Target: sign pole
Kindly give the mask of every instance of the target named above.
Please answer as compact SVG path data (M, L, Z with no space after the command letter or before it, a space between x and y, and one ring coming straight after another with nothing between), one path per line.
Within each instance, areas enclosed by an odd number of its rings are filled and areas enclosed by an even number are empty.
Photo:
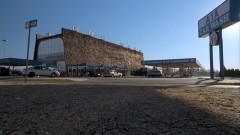
M28 64L29 50L30 43L30 39L31 27L29 27L28 38L28 42L27 51L26 64L25 77L25 84L27 81L27 76Z
M25 84L27 81L27 77L28 63L29 52L30 40L31 27L36 27L37 25L37 20L33 20L26 22L25 27L25 29L29 29L28 35L28 39L27 52L26 64L25 77Z
M210 50L209 48L210 52L210 75L211 79L214 79L214 72L213 68L214 70L213 63L213 47L211 43L209 43L209 46Z
M222 30L220 27L219 32L219 48L220 62L220 77L223 81L224 79L224 66L223 51L223 45L222 34Z

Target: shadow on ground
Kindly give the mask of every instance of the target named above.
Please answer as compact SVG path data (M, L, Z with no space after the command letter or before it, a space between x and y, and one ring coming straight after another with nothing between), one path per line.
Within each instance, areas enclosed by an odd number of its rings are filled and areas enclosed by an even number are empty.
M229 125L223 122L217 117L200 109L189 106L178 100L167 97L155 91L153 87L114 86L104 86L62 85L45 85L29 86L1 86L0 93L0 134L59 134L57 135L66 134L136 134L235 134L239 133L239 127Z

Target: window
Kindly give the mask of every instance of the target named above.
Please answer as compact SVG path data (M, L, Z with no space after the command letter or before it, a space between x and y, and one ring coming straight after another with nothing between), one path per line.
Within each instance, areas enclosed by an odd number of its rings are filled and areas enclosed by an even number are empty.
M41 42L40 43L38 48L38 52L37 56L38 60L58 60L56 61L64 60L64 51L63 40L60 38L53 38L55 39L51 39L45 40Z

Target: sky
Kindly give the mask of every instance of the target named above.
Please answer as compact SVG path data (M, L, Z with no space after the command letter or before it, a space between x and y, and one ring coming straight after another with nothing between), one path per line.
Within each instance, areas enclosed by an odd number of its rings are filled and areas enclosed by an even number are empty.
M94 37L99 38L104 35L107 41L117 44L123 43L124 46L134 48L144 53L144 60L176 59L185 58L195 58L207 69L209 69L209 38L198 38L198 21L223 2L225 0L0 0L0 11L0 58L4 58L4 45L5 47L5 57L20 58L26 58L27 52L27 48L28 30L24 28L27 21L37 19L38 22L37 27L31 28L31 34L29 59L33 59L33 55L34 51L36 34L42 34L51 33L52 35L61 33L61 28L72 28L72 26L77 26L80 33L86 34L91 30ZM223 30L224 54L224 65L228 68L240 68L240 24L238 23ZM214 46L214 69L219 70L219 46ZM2 42L2 39L8 39L7 43Z

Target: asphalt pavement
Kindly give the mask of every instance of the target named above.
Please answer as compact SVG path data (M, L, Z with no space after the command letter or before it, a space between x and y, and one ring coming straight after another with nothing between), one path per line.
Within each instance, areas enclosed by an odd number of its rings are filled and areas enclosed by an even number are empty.
M40 77L28 78L28 82L31 82L31 84L44 84L53 83L47 80L54 80L54 83L58 83L58 80L67 80L71 80L74 84L85 85L112 85L133 86L153 86L174 87L182 87L180 86L189 87L211 87L232 88L240 88L240 78L226 78L222 81L218 79L211 79L208 77L201 78L197 77L185 78L157 78L137 77L132 76L130 77L117 78L91 77L58 77L54 78L46 77ZM22 82L23 77L4 77L0 76L0 82L19 82L16 84L24 84L23 80ZM59 81L59 85L60 84L62 83Z

